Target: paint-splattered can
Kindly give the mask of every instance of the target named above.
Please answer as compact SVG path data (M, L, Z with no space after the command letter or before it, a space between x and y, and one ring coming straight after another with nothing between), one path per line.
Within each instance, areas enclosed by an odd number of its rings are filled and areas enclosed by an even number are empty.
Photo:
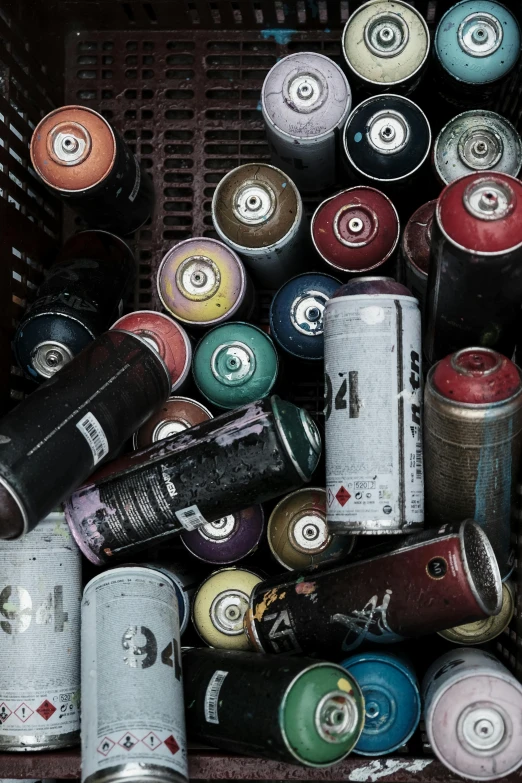
M255 291L242 262L234 251L218 240L203 237L187 239L177 244L165 255L158 270L157 285L160 298L165 309L175 318L190 327L209 327L231 319L239 319L250 320L254 311L255 303Z
M80 608L82 587L81 574L81 556L69 532L62 511L52 513L42 521L36 529L19 541L0 544L0 671L0 751L50 750L78 744L80 725Z
M438 362L429 372L426 385L424 407L424 449L426 484L426 519L433 526L470 517L482 526L489 538L496 556L501 575L504 579L512 570L511 533L512 511L521 464L522 436L522 385L520 371L509 359L489 349L479 348L466 348Z
M515 608L515 601L514 590L511 584L505 581L502 586L502 606L501 611L498 615L489 617L482 620L471 623L458 626L439 632L440 636L455 644L468 645L484 644L491 641L504 633L508 627L513 617Z
M366 652L345 659L341 664L357 681L362 691L365 702L365 725L354 751L362 755L378 756L395 751L406 743L411 738L419 723L421 708L418 680L414 669L408 661L398 656L388 653Z
M502 4L489 0L465 0L449 8L440 20L434 38L434 51L437 68L436 83L442 96L452 103L465 107L475 108L493 103L503 82L517 63L520 53L521 42L520 29L515 16Z
M213 573L201 584L194 597L192 605L192 616L194 627L203 641L211 647L236 650L250 650L250 643L244 631L244 616L248 608L253 589L263 581L258 574L244 568L230 567L221 569Z
M82 781L115 783L123 778L130 780L147 778L165 783L184 783L188 777L183 699L178 607L174 585L164 572L145 566L127 566L104 572L90 581L85 588L82 609Z
M459 648L451 651L437 659L427 671L422 684L422 690L426 728L432 750L447 768L458 775L474 780L496 780L517 770L522 763L522 686L508 670L490 653L472 648Z
M259 504L208 523L192 531L184 531L180 537L182 542L188 551L197 558L205 562L217 565L228 565L243 559L257 548L264 531L264 514L263 507Z
M501 610L502 586L493 551L483 530L470 519L458 525L444 525L437 531L429 531L408 537L384 552L328 570L290 574L286 580L280 576L264 581L254 589L245 621L248 636L257 651L269 653L296 652L325 654L331 656L355 650L364 642L386 644L429 633L496 614Z
M341 68L328 57L314 52L300 52L283 57L274 65L265 78L261 95L262 111L271 152L271 162L292 177L300 191L317 192L332 186L339 178L340 147L339 142L340 132L349 113L352 101L350 86Z
M266 164L245 164L232 170L221 180L214 193L212 204L212 215L215 229L221 239L240 254L246 266L258 283L269 289L276 289L288 279L303 269L308 236L301 197L293 181L282 170Z
M15 334L13 345L19 366L34 378L41 379L49 378L96 337L108 329L122 306L122 299L135 273L135 259L130 249L124 241L108 232L96 231L83 231L69 238L63 247L56 261L47 272L45 280L38 289L35 300L26 312Z
M328 301L325 312L325 396L327 519L332 531L338 533L409 533L422 529L424 520L421 415L422 393L421 346L421 325L418 304L405 287L388 278L364 277L354 279L344 286Z
M430 38L427 25L420 12L409 4L400 0L373 0L361 6L350 15L343 32L342 41L343 54L351 74L366 92L379 93L390 91L406 94L410 93L419 85L430 50Z
M281 565L290 570L298 570L312 566L329 564L346 556L354 549L355 537L347 535L334 535L329 528L326 517L326 491L321 488L303 488L284 497L275 507L269 519L267 531L268 542L273 555Z
M320 203L313 216L311 226L312 239L316 250L326 262L337 270L352 274L364 273L382 266L392 255L398 243L400 231L399 219L394 206L387 196L374 188L363 186L358 186L341 192Z
M111 328L136 334L150 346L163 360L169 371L171 379L171 392L181 388L187 379L190 370L192 358L192 346L189 338L182 326L166 315L153 311L144 310L133 312L118 319Z
M519 180L498 172L485 172L467 175L449 184L442 192L437 202L432 232L431 257L428 284L424 349L427 359L432 363L462 348L473 346L486 346L511 358L517 340L522 296L522 185Z
M304 658L260 656L255 653L219 650L195 649L182 654L187 708L186 716L189 735L195 739L230 752L238 752L311 767L326 767L340 761L352 750L360 735L364 720L364 700L358 685L348 672L338 665ZM240 692L247 695L247 709L238 709L237 697Z
M232 322L217 326L206 334L199 342L195 351L192 368L195 383L199 391L211 404L223 409L232 409L263 398L269 395L277 379L278 371L278 356L271 338L259 328L250 324L239 322Z
M213 418L212 414L207 408L197 401L186 397L178 396L171 396L162 407L153 414L133 436L133 445L135 449L143 449L161 440L184 431L189 428Z
M169 390L169 375L165 364L145 342L135 335L117 331L109 331L100 336L9 413L0 420L0 538L17 538L30 530L88 477L102 460L113 455L167 397Z
M147 449L120 457L95 475L88 484L75 492L66 505L66 515L74 536L86 557L98 565L115 556L125 556L144 543L160 543L184 530L190 530L254 504L267 501L308 482L318 463L321 452L321 439L316 425L306 411L274 396L229 412L155 444Z
M130 234L142 226L150 216L154 205L154 192L151 178L141 170L140 164L120 135L100 114L85 106L71 105L56 109L44 117L35 129L31 143L31 159L35 170L47 186L55 192L93 228L103 229L121 235Z
M401 243L401 276L405 285L419 302L421 313L423 313L427 294L428 276L432 228L436 204L436 199L425 203L415 211L405 226Z

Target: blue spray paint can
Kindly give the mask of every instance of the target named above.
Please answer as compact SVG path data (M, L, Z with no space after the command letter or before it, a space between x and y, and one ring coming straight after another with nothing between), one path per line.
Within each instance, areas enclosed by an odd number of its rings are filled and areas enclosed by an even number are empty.
M418 683L415 672L409 663L401 657L387 653L369 652L351 656L340 663L355 678L362 690L365 702L365 726L353 751L362 755L378 756L397 750L409 740L419 724L421 706Z

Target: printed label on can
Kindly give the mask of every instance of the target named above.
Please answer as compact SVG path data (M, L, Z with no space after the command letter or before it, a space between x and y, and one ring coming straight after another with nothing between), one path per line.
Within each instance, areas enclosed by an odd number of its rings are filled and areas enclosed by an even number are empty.
M228 673L227 671L217 670L212 676L207 687L205 697L204 703L205 719L208 723L219 724L219 717L218 713L219 709L219 696L222 685Z
M193 530L208 523L208 519L207 521L200 512L197 505L193 505L175 512L176 517L186 530Z
M76 426L82 434L87 442L91 450L93 458L93 464L95 465L103 459L109 453L109 446L107 438L101 425L95 416L89 411L77 422Z
M134 185L132 190L129 196L129 200L132 202L134 201L138 193L140 187L141 181L141 169L140 164L136 156L134 156L134 159L136 167L136 177Z

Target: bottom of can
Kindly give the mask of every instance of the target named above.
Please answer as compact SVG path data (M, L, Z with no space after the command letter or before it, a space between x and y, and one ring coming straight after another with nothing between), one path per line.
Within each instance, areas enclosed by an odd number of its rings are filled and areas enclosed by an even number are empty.
M166 767L155 764L150 764L131 763L119 765L95 772L85 779L82 783L187 783L188 777L183 776L181 773Z
M30 735L17 737L13 736L0 736L0 752L12 752L16 753L31 752L37 752L59 750L78 746L80 743L80 730L60 735L42 736L32 736Z

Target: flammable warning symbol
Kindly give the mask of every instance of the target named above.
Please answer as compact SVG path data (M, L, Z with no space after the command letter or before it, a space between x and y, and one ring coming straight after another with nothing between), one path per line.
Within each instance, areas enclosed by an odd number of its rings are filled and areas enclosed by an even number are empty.
M114 741L108 737L104 737L101 742L97 749L98 753L106 757L108 754L115 745Z
M170 735L165 741L164 739L164 743L173 755L174 755L178 752L180 748L173 735Z
M0 724L3 724L9 717L12 713L12 712L9 708L5 703L1 703L3 704L0 704Z
M50 701L46 699L42 703L35 711L46 721L50 719L56 710L56 708Z
M342 507L347 503L351 496L347 489L342 485L335 496L337 500Z

